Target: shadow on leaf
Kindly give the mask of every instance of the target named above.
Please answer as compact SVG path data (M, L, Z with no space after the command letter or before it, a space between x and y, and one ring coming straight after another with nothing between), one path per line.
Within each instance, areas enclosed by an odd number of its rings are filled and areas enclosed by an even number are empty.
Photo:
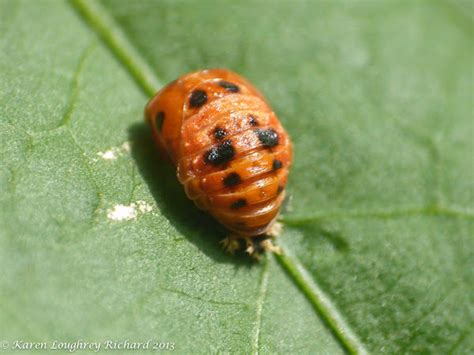
M198 209L186 196L183 188L177 180L175 168L168 163L161 160L149 129L145 123L136 123L129 128L129 138L131 142L131 150L132 156L136 163L140 174L148 186L161 212L180 233L207 255L217 262L224 263L231 263L241 266L251 266L255 264L244 254L229 255L223 250L219 243L228 233L220 224L211 217Z

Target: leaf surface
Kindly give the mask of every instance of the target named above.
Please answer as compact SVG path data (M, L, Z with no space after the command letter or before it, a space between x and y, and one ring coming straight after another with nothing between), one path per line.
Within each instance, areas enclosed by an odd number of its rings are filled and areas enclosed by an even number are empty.
M276 2L237 2L107 1L100 3L89 1L3 1L0 5L0 144L1 148L0 177L0 332L7 341L119 341L175 343L175 352L285 353L398 352L472 352L474 190L472 96L472 17L465 3L421 2ZM170 167L160 162L141 114L151 92L185 72L209 67L226 67L245 75L264 92L295 142L295 161L288 190L293 195L281 219L286 226L280 241L287 255L253 264L245 258L225 256L218 243L226 232L187 200Z

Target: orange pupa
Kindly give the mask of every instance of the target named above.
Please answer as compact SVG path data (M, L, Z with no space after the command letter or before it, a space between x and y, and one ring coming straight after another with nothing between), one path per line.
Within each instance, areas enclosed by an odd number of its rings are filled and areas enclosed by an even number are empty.
M152 128L152 133L162 157L169 159L177 169L178 180L184 187L187 195L198 207L211 215L233 233L222 242L230 253L242 247L251 255L257 255L264 250L279 251L270 240L275 237L276 220L285 195L285 189L292 160L292 142L262 94L242 76L225 69L211 69L186 74L161 89L148 103L145 110L145 118Z

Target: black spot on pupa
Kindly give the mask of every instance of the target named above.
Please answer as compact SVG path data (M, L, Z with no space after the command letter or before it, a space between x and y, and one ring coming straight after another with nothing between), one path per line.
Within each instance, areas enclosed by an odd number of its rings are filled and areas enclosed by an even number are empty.
M200 107L206 103L208 98L207 94L205 91L201 90L194 90L191 94L189 99L189 103L192 108L195 108Z
M232 83L222 80L223 81L219 81L218 85L223 88L230 92L236 93L240 91L240 88L236 85Z
M257 121L255 116L251 115L249 115L249 124L252 126L257 126L259 125L258 121Z
M229 161L232 160L235 155L235 150L232 144L232 140L226 140L213 147L204 154L204 159L205 163L209 163L216 166Z
M229 187L231 187L237 185L241 183L241 179L240 175L234 172L233 172L229 174L223 179L224 186Z
M278 159L274 159L272 165L273 170L277 170L283 167L283 163L279 160Z
M277 193L278 195L284 190L284 186L280 185L279 185L277 189Z
M279 138L278 133L272 128L270 128L265 130L261 129L256 129L255 132L257 134L258 138L263 145L263 146L271 148L271 147L275 147L279 142Z
M223 129L219 127L216 127L214 130L213 134L215 138L215 139L220 140L224 138L227 134L227 132Z
M239 209L247 205L247 201L244 199L238 199L234 201L230 206L231 209Z
M160 131L162 127L165 116L165 115L163 111L160 111L156 114L155 119L155 125L158 131Z

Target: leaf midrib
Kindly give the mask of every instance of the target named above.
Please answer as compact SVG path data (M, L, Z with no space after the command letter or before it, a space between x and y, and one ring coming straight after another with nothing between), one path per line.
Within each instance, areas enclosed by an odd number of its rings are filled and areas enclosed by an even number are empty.
M105 9L96 1L72 0L68 3L72 4L73 9L79 13L85 21L86 25L91 26L99 35L112 53L116 56L118 60L127 70L140 89L148 96L152 96L158 88L163 86L149 66L135 50L126 38L124 34L118 27Z

